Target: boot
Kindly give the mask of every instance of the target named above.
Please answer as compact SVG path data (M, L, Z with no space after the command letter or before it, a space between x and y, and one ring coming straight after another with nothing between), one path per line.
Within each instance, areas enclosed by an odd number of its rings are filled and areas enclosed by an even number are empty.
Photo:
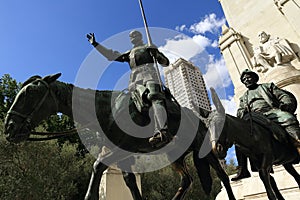
M291 138L291 139L293 145L296 149L299 155L300 155L300 129L299 125L291 125L287 127L285 127L285 129L288 133Z
M236 145L236 155L238 163L239 166L237 167L238 171L236 176L231 179L231 181L236 181L241 179L250 177L251 175L247 168L247 158L240 150Z
M167 125L167 114L164 107L164 103L163 100L154 100L153 102L152 100L152 105L154 113L155 130L154 135L154 136L149 139L149 142L152 146L157 147L163 146L172 140L172 137L168 130Z

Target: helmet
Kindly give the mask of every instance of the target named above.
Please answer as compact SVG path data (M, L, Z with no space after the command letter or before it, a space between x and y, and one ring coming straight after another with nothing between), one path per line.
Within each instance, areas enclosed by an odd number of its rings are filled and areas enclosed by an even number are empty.
M259 78L258 74L248 69L245 69L242 73L240 77L241 82L243 82L243 80L242 80L245 74L246 75L247 74L253 77L256 83L257 81L258 83Z
M130 32L129 35L131 37L141 37L142 39L142 35L141 32L137 31L138 30L134 30Z

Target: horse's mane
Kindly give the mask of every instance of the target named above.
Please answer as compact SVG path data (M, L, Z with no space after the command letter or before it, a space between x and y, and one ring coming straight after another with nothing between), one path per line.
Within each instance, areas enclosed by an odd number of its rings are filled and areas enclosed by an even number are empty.
M35 75L29 78L25 81L24 82L21 86L21 88L22 88L34 81L38 79L41 79L42 77L38 75Z

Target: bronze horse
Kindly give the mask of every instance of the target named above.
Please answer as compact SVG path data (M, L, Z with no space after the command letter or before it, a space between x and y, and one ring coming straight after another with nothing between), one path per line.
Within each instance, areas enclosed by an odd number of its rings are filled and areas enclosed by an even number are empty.
M44 77L34 76L25 81L22 88L17 95L13 104L7 114L5 122L5 132L8 141L15 142L19 142L26 141L30 136L31 130L38 125L40 121L47 118L51 115L60 112L70 117L74 120L81 124L90 124L90 129L97 130L99 123L104 133L113 145L107 148L111 148L111 152L103 156L99 156L95 162L93 168L89 186L85 199L88 200L99 200L99 185L101 178L103 172L107 169L109 165L116 162L122 165L127 158L131 158L131 154L140 152L154 152L156 149L149 144L148 139L151 135L147 137L135 137L126 133L119 128L112 117L114 110L114 94L119 94L122 92L104 91L98 91L87 89L78 88L71 84L64 83L57 80L60 74L55 74ZM177 144L176 140L191 140L188 146L179 158L175 160L172 164L181 177L181 185L174 197L173 200L183 199L186 192L192 183L192 179L185 165L184 159L188 153L192 152L194 163L204 191L208 194L210 193L212 184L212 179L210 175L210 165L214 168L226 189L230 200L235 200L229 181L229 178L221 166L217 158L211 151L204 158L199 158L199 152L207 130L205 126L193 112L189 109L180 108L177 104L170 100L167 101L168 113L168 123L173 136L180 127L177 126L183 121L187 124L182 128L181 132L185 133L184 137L180 137L176 139L174 144L170 145L168 155L183 147ZM141 200L142 198L137 186L135 177L133 173L124 171L123 173L124 179L131 192L134 200ZM146 126L151 120L148 116L136 111L135 116L136 123ZM196 127L191 121L197 121L196 133L194 138L189 138L191 127ZM75 120L73 111L74 105L78 107L79 117ZM94 111L96 111L96 121L91 123ZM78 93L77 98L74 98L73 93L75 89ZM91 99L94 101L92 107L87 101ZM131 109L136 110L135 106L131 106ZM124 153L124 149L130 153ZM121 105L121 107L129 107L127 106ZM148 134L154 132L150 131ZM183 109L183 112L179 110Z
M267 128L253 121L254 123L226 114L224 108L215 91L211 88L212 98L218 112L211 113L211 122L210 126L213 131L210 131L213 151L215 155L221 157L225 156L228 149L234 144L239 146L244 154L249 157L252 169L259 172L259 175L266 189L267 195L270 200L280 200L284 199L279 190L274 179L270 174L272 170L272 165L283 165L287 172L293 176L300 189L300 176L291 164L299 164L299 154L293 146L292 144L280 142L274 138L270 130L270 127ZM218 129L220 131L214 131ZM286 132L285 135L289 135Z

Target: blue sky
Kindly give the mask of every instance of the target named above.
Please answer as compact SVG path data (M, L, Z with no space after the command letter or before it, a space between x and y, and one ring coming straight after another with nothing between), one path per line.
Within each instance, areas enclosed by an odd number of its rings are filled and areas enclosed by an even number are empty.
M30 76L34 74L46 75L52 73L59 72L63 72L62 80L72 82L80 65L92 49L85 36L88 32L95 32L98 41L102 41L114 35L127 30L143 27L143 23L140 12L138 0L89 0L85 1L81 0L53 0L49 1L29 0L25 1L15 0L5 1L1 0L0 13L0 42L1 46L0 51L0 74L9 73L11 76L19 81L23 81ZM174 30L178 27L184 25L188 27L204 20L206 15L215 14L217 19L223 18L223 14L220 6L218 0L208 1L202 1L188 0L184 1L164 0L144 0L143 2L149 26L154 27L160 27ZM205 33L215 40L219 33L213 33ZM182 31L190 36L196 35L188 31ZM218 53L218 49L212 50L210 50Z
M59 72L63 73L60 81L74 83L79 69L84 61L93 53L93 49L86 39L86 33L94 32L98 41L113 46L106 46L113 49L114 37L119 36L133 29L142 28L143 24L138 0L53 0L49 1L33 0L22 1L18 0L12 0L8 1L0 0L0 76L7 73L19 82L23 82L31 76L37 74L42 76ZM176 59L163 50L180 48L180 54L200 68L204 75L207 85L219 88L228 113L235 113L235 106L231 97L233 93L232 84L226 67L217 45L217 40L221 33L221 26L226 22L219 0L187 0L183 1L173 0L143 0L145 12L149 26L161 28L184 34L185 36L164 38L165 43L160 43L153 41L171 60ZM104 79L106 83L115 81L114 75L125 69L124 73L130 69L126 64L121 64L123 69L112 66L108 69L108 78ZM106 89L112 89L110 84L100 87ZM191 41L198 46L192 49ZM201 60L205 52L205 61Z

